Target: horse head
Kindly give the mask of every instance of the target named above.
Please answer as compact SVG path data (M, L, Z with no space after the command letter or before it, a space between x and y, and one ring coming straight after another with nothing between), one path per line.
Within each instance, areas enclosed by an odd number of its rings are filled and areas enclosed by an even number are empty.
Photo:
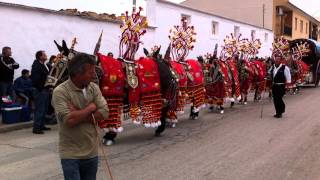
M68 78L67 67L68 61L70 61L75 55L79 53L78 51L74 50L74 48L77 43L76 38L74 38L72 42L72 44L70 48L68 47L66 42L64 41L66 40L62 40L62 45L58 44L57 41L53 40L59 52L55 61L54 65L50 71L45 84L46 87L55 87L66 80ZM96 55L89 55L96 59ZM95 82L97 82L96 79ZM98 72L97 75L99 74Z

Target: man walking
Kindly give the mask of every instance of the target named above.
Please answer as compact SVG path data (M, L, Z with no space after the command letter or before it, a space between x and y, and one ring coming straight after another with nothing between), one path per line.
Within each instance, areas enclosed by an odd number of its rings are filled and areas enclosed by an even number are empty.
M96 76L95 71L96 62L92 57L86 54L80 53L68 62L69 79L55 88L53 93L52 104L55 110L59 126L59 149L62 167L65 180L95 180L98 167L98 135L96 131L94 122L108 118L108 109L106 100L103 97L98 86L92 82Z
M273 84L272 85L272 91L274 104L276 112L277 113L273 116L276 118L282 118L282 115L285 111L285 104L283 100L283 96L285 95L286 89L286 84L290 84L291 82L291 77L290 70L286 65L282 64L282 56L277 54L274 58L274 64L272 68L271 69L271 76Z
M12 52L10 47L3 47L2 51L2 55L0 55L0 97L4 96L8 96L8 95L14 98L13 89L14 70L19 68L19 64L15 62L15 60L10 56L12 56Z
M47 61L47 56L45 52L43 51L38 51L36 54L36 59L33 63L31 73L31 78L33 85L34 89L33 98L34 96L35 108L34 116L33 133L36 134L44 134L43 130L44 131L49 130L51 129L47 127L45 127L45 116L47 112L49 103L49 90L44 87L47 77L49 73L49 68L46 66L45 61Z

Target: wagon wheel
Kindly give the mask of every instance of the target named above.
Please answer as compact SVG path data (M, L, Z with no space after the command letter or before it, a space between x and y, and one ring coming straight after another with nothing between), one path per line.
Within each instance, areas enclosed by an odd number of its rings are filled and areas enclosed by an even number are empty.
M319 75L320 61L320 60L319 60L316 67L315 72L315 87L318 87L320 79Z

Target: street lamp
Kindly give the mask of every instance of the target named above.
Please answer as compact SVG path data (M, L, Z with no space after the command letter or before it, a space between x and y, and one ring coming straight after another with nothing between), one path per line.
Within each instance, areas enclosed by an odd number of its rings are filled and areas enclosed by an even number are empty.
M280 32L281 30L280 35L281 35L285 34L282 32L284 31L283 24L283 19L284 13L282 8L280 7L278 7L277 10L277 15L280 16Z

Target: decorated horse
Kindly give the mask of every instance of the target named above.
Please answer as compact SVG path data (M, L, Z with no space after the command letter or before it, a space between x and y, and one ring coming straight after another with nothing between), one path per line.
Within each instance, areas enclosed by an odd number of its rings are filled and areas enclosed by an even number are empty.
M177 91L177 109L169 111L169 121L173 123L177 122L177 113L183 113L186 104L190 101L191 105L190 118L193 119L197 119L200 109L204 104L205 96L204 77L201 64L197 60L191 59L186 59L187 56L190 50L194 48L194 44L196 40L195 37L196 34L193 26L187 26L186 18L182 18L181 25L177 25L172 28L169 35L171 56L170 65L172 69L177 76L179 81Z
M140 16L141 7L138 12L133 9L133 13L130 17L127 12L122 17L123 22L121 26L122 33L119 48L119 58L115 59L99 53L97 55L104 73L100 85L103 95L107 100L110 111L110 115L107 120L100 124L100 127L107 130L105 137L107 144L112 144L116 133L122 131L121 114L128 113L131 119L134 124L142 124L146 127L158 128L155 135L158 136L164 131L167 117L169 110L175 109L175 100L177 81L170 68L169 63L159 56L160 48L154 49L152 54L147 53L148 57L141 57L135 60L135 55L138 50L141 43L140 37L146 33L147 21L145 17Z
M240 37L241 36L235 37L232 33L229 37L228 34L224 40L224 43L220 55L220 60L219 62L221 71L224 79L225 87L225 97L226 101L230 101L231 103L231 107L233 107L236 100L240 101L241 97L240 84L239 79L238 62L239 58L238 45Z
M109 110L109 118L98 122L99 127L105 130L106 134L103 139L107 145L113 144L116 135L123 130L122 123L123 114L128 114L134 123L138 124L142 124L146 127L150 127L157 128L156 135L159 136L165 129L165 121L170 108L174 109L176 86L177 82L170 69L163 59L158 58L159 49L153 53L153 57L142 57L136 60L134 58L135 54L139 48L140 38L146 31L147 22L145 18L140 16L141 8L137 13L135 9L130 17L127 12L123 18L122 31L122 35L120 43L120 56L117 60L112 57L106 56L98 52L101 43L102 35L101 34L93 54L97 57L97 69L103 73L97 73L97 78L96 82L100 84L101 92L107 101ZM47 79L47 86L55 87L67 77L67 62L78 52L74 50L75 40L69 50L64 40L61 46L55 42L60 53L56 62Z
M252 89L254 92L254 100L256 101L261 99L262 92L265 88L266 84L267 68L265 62L258 59L256 57L261 47L261 43L259 39L256 39L252 36L251 40L245 39L240 39L239 42L238 49L241 55L238 68L239 68L240 79L241 89L241 98L240 102L247 105L247 98L248 94Z
M209 106L209 109L211 112L214 111L214 107L215 105L221 114L225 113L224 112L224 108L223 106L224 102L224 99L226 94L224 72L223 74L221 66L225 66L223 65L221 60L217 59L217 44L213 55L209 54L209 53L204 56L204 57L200 56L198 57L198 61L202 64L205 80L206 98L206 102Z
M305 80L308 74L309 70L309 66L302 60L304 58L303 57L307 56L310 51L310 50L307 43L305 42L306 43L299 42L301 43L296 43L294 47L291 47L291 56L288 61L287 64L290 68L291 72L292 80L291 84L289 86L290 89L293 94L298 93L302 85L305 84Z

